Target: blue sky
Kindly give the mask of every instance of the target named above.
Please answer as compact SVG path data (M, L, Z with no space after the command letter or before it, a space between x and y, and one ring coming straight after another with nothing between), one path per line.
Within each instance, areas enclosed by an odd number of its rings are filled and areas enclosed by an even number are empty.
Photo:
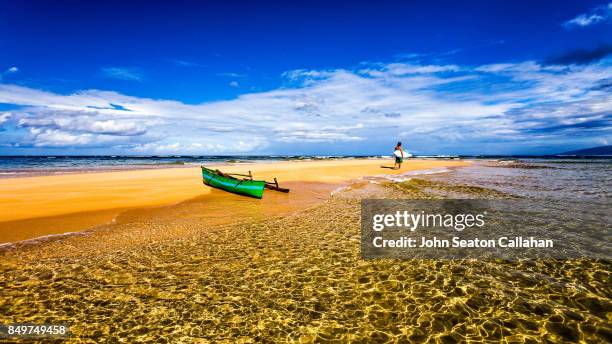
M535 154L612 144L612 3L608 1L526 1L410 2L406 1L298 2L201 2L172 1L164 4L74 1L0 1L0 154L387 154L398 139L414 154Z

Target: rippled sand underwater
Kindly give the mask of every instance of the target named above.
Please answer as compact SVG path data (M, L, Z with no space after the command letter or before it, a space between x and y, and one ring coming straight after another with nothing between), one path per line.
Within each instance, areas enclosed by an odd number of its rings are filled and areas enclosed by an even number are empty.
M70 322L73 335L68 342L153 342L157 343L258 342L430 342L449 343L467 341L548 342L612 342L610 261L566 260L508 262L500 261L431 261L361 260L359 250L359 198L374 191L380 197L435 198L457 193L470 197L513 197L497 191L415 179L407 182L380 189L371 184L350 190L318 206L289 215L235 225L210 226L192 221L168 220L167 229L182 234L174 240L148 241L122 249L97 250L93 241L88 248L70 246L70 241L50 243L40 247L4 252L0 265L2 271L0 312L4 322ZM158 229L156 223L145 221L114 229L123 233L132 231L136 237Z

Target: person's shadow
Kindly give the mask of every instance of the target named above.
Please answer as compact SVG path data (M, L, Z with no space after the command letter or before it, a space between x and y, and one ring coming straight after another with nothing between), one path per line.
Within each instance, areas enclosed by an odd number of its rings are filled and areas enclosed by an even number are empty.
M381 165L380 168L395 169L394 167Z

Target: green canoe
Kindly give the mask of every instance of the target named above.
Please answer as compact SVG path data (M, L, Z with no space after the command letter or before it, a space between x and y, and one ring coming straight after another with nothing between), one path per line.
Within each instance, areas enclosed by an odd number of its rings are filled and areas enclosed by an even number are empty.
M237 179L232 177L217 170L212 170L202 166L202 175L204 184L233 193L258 198L262 198L263 192L267 182L262 181L243 179Z

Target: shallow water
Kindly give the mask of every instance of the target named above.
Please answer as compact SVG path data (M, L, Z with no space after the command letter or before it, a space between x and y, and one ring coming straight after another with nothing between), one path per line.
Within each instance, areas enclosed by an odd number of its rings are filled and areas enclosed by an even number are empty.
M512 184L497 175L488 182L458 185L459 180L465 181L473 172L460 169L448 174L427 177L441 180L393 184L389 187L363 182L344 190L322 205L281 217L264 216L256 221L237 224L207 224L202 220L166 217L163 225L149 216L136 216L126 223L118 223L101 237L76 238L4 253L0 260L2 297L0 307L5 322L70 322L74 341L218 342L437 342L448 343L464 341L549 342L610 342L612 335L610 324L612 286L610 261L576 260L529 260L512 262L496 260L435 261L431 260L362 260L359 251L359 199L363 197L414 198L437 198L455 196L482 198L516 197L517 188L503 187ZM123 240L130 236L135 244L96 250L108 239ZM155 231L180 232L171 240L156 240ZM502 171L518 174L518 180L532 180L533 174ZM489 183L502 186L491 189Z
M161 224L179 220L188 221L195 221L207 225L218 225L239 222L259 220L309 207L322 202L327 199L331 191L339 186L335 184L308 182L287 182L282 185L291 189L289 193L267 191L262 199L257 199L241 196L211 188L211 192L195 198L175 204L153 207L103 210L21 220L0 222L0 249L22 245L36 244L42 242L69 235L89 235L98 230L104 230L106 224L122 224L137 223L145 221Z
M450 174L431 175L431 180L446 181L452 183L468 184L497 190L521 196L539 199L564 199L584 202L593 201L610 202L612 198L612 159L568 159L564 160L527 159L515 161L476 161L471 168L461 169L456 169Z

